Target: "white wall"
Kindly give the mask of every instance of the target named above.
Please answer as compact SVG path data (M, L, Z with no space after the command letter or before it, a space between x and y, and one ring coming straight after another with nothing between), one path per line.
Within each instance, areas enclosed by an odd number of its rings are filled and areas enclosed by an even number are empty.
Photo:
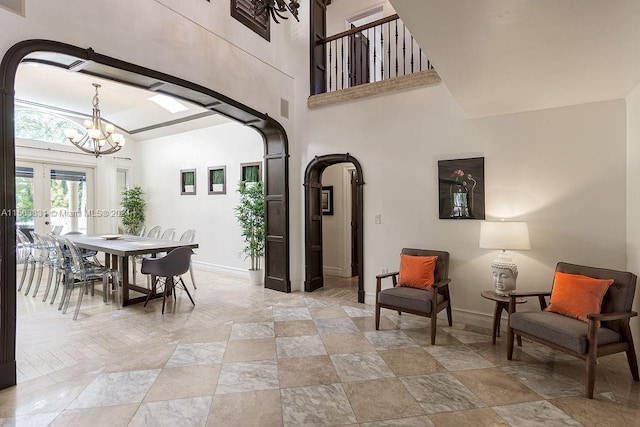
M176 228L178 238L186 229L196 229L196 242L200 245L193 263L203 266L247 270L250 266L250 261L239 255L244 247L241 231L234 214L234 209L240 198L236 191L240 176L241 163L263 161L264 145L262 137L255 130L234 122L165 137L143 141L139 145L139 155L137 165L138 175L147 200L146 219L147 228L158 225L164 228ZM226 166L226 194L208 194L207 167ZM196 169L196 195L180 195L180 169Z
M628 188L627 195L627 269L640 276L640 220L640 194L637 187L640 182L640 170L637 166L640 159L640 86L638 86L627 96L627 167L628 171L627 178L627 184ZM640 319L636 318L631 319L631 328L635 341L636 353L640 355ZM635 312L640 312L640 283L637 284L633 308Z

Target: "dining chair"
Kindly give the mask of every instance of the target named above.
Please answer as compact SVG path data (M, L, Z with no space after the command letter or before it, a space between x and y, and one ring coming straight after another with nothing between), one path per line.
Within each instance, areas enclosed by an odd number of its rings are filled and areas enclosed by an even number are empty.
M133 283L136 284L136 264L141 264L144 257L144 255L137 255L132 257L133 277ZM159 239L161 234L162 228L159 226L155 226L150 229L146 236L148 238ZM147 287L149 287L151 281L147 280Z
M16 259L16 264L23 264L23 268L20 281L17 291L20 292L22 289L28 272L30 272L29 284L33 278L35 267L35 258L33 254L33 245L31 241L20 229L16 229L16 240L17 244Z
M174 240L176 232L176 229L174 228L168 228L162 232L160 239L165 240Z
M49 243L45 238L35 231L30 231L33 241L32 245L35 263L35 268L38 269L38 274L35 283L33 297L35 297L41 284L43 272L46 265L48 271L48 280L50 280L52 276L52 266L50 260L51 248ZM25 295L28 295L33 284L32 280L32 276L30 276L30 280L25 291Z
M67 239L64 239L60 241L69 249L71 257L70 270L72 274L68 274L65 283L65 288L63 296L63 315L67 311L73 290L79 287L78 298L74 315L72 320L77 320L84 294L89 288L89 283L101 278L103 285L103 301L107 302L108 289L109 289L107 277L111 277L116 293L116 302L117 308L120 308L119 276L118 271L88 261L83 257L82 252L73 242ZM93 287L91 289L93 295Z
M141 273L155 276L155 281L153 285L154 292L159 286L164 284L162 312L164 315L166 297L172 293L176 301L176 288L183 289L187 294L194 307L195 303L189 291L181 277L189 269L191 257L193 253L193 249L186 247L180 247L171 251L165 256L161 258L144 258L142 261ZM144 306L146 306L153 292L149 292L146 299Z
M179 241L183 243L192 243L195 241L196 231L195 229L189 229L184 232L180 238ZM192 267L191 261L190 259L189 270L189 271L192 283L194 289L198 289L197 288L194 278L194 275Z

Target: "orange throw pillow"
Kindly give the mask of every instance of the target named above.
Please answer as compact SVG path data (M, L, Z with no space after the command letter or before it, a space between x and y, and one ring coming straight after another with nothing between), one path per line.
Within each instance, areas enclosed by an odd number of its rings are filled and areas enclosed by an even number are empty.
M604 297L609 287L614 281L613 279L597 279L585 276L556 272L549 306L544 311L553 312L571 317L576 318L585 322L589 322L587 315L601 312L601 305Z
M435 281L434 276L435 265L438 257L436 256L414 256L403 254L401 254L399 282L398 286L419 288L427 290L431 290Z

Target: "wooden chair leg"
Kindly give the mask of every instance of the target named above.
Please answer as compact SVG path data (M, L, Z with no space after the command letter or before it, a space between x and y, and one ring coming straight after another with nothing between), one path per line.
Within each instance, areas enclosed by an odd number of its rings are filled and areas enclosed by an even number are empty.
M597 357L593 354L588 354L586 362L586 377L587 375L586 384L586 398L593 399L596 371L596 361Z
M436 334L437 326L437 313L432 313L431 316L431 332L430 330L431 336L431 345L435 345Z
M375 317L375 329L378 330L379 330L380 318L380 306L376 304Z
M622 324L622 327L621 331L627 342L628 346L626 353L628 363L632 376L635 381L640 381L638 365L633 339L630 328L628 322Z
M447 314L448 322L449 327L452 327L452 309L450 304L449 304L446 309Z

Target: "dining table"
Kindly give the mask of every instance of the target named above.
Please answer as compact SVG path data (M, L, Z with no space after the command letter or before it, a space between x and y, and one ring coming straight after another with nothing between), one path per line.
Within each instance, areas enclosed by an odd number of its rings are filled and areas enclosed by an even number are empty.
M154 258L158 253L167 253L174 249L182 247L198 248L198 244L169 240L158 239L132 235L89 235L75 234L63 236L76 244L79 248L101 252L105 254L105 267L118 270L122 287L122 307L147 300L147 294L152 293L151 298L161 297L162 293L156 294L154 285L149 289L129 282L129 258L138 255L149 255ZM130 291L141 292L141 296L131 296Z

